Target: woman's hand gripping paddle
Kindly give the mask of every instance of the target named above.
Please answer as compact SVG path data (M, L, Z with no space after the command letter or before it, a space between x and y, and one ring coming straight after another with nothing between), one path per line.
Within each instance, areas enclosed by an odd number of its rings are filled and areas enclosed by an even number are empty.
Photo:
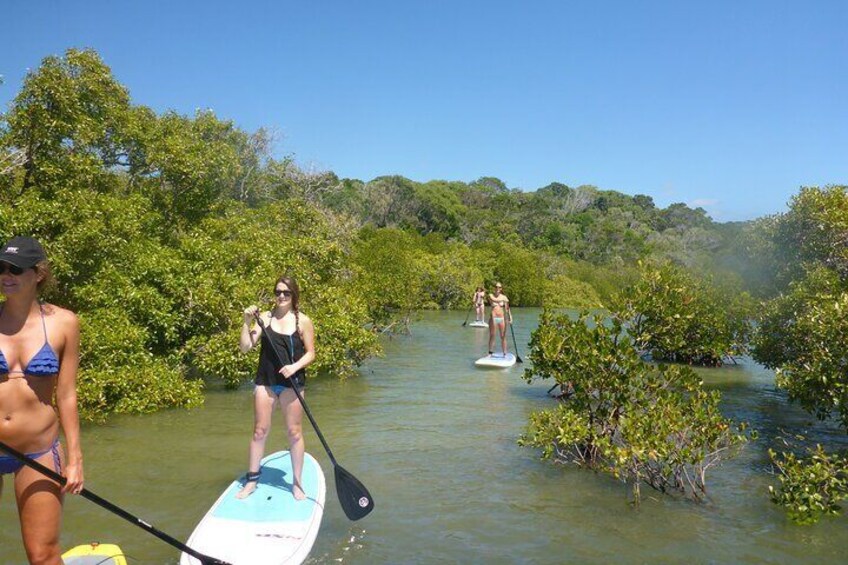
M374 502L369 492L361 482L338 464L309 409L297 387L293 383L292 389L295 393L334 467L335 482L339 501L344 512L349 519L355 521L364 517L374 509ZM266 337L266 341L272 348L280 363L284 364L281 354L274 343ZM253 313L257 323L265 335L266 329L257 311Z
M207 556L194 550L176 539L160 531L148 523L84 488L79 494L83 497L108 510L150 533L166 543L197 559L204 565L230 565L227 562ZM63 486L68 482L66 478L0 441L0 449L12 456L21 462Z

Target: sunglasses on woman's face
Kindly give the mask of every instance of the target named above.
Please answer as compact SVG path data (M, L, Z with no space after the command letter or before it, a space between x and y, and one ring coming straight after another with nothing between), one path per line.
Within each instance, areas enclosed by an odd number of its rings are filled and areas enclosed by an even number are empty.
M274 289L274 294L278 297L282 295L283 296L288 298L292 296L293 295L292 291L288 290L286 290Z
M12 264L6 263L0 263L0 275L5 274L8 272L13 275L18 276L24 273L26 269Z

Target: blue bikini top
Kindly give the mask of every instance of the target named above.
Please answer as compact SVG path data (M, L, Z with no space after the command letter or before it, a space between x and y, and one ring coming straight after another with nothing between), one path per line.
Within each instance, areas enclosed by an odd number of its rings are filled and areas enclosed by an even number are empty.
M59 372L60 364L56 355L49 343L47 337L46 324L44 318L43 307L40 307L45 342L41 348L26 365L23 371L10 371L8 363L1 349L0 352L0 374L19 373L26 375L40 377L51 377ZM2 307L0 307L0 312L2 312Z

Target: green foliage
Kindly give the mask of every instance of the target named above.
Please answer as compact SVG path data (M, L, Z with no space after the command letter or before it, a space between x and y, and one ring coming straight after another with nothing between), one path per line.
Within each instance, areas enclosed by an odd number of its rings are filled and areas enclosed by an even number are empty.
M3 172L4 191L0 204L0 231L4 237L20 233L36 235L47 245L59 284L50 298L79 312L86 323L84 339L98 344L83 355L81 383L85 413L152 409L161 404L192 405L199 399L200 381L185 380L186 374L222 379L232 387L251 374L252 357L238 355L234 331L241 322L240 312L285 271L298 277L304 294L303 309L314 317L320 354L312 370L346 375L377 348L374 336L360 326L366 315L365 298L353 291L355 269L347 263L353 237L350 224L301 203L269 204L256 212L229 205L233 199L257 204L285 194L311 196L321 187L286 161L268 160L268 135L262 131L249 135L205 110L190 118L169 112L159 116L147 108L130 106L128 94L94 52L70 51L63 57L48 57L39 69L31 73L0 130L3 154L14 158ZM100 320L110 320L123 340L111 340ZM149 381L159 379L172 391L166 394ZM119 387L113 382L120 371L125 376Z
M803 276L803 265L814 263L833 270L844 279L848 278L848 186L828 186L823 189L816 187L805 187L790 201L790 210L778 220L773 235L774 242L781 252L779 271L789 270L790 278L794 280Z
M801 406L821 419L829 417L833 412L837 413L844 427L848 428L848 332L848 285L842 282L834 271L821 267L810 270L805 278L791 284L789 292L770 301L763 309L753 345L753 356L758 362L776 370L778 385L788 391L790 399L799 402Z
M110 413L145 413L173 407L191 408L202 404L202 381L185 379L180 367L173 364L164 359L155 359L131 367L81 368L78 377L78 402L81 419L92 421L103 421Z
M126 126L129 118L129 96L127 90L112 77L110 70L94 51L69 49L63 58L52 56L45 58L39 68L28 73L7 117L8 129L3 144L23 152L23 174L16 179L21 183L10 192L13 198L34 187L46 195L60 187L83 186L97 189L108 186L115 175L110 169L123 163Z
M422 254L416 245L414 235L392 228L377 230L364 230L355 246L352 259L359 269L357 276L359 281L358 294L363 297L368 306L368 319L375 329L382 330L400 323L408 324L411 313L422 305L423 285L420 269Z
M154 357L145 346L149 338L147 331L141 326L131 323L126 314L118 309L99 309L81 313L81 368L78 378L78 401L81 417L86 420L102 421L110 413L126 413L149 412L168 407L194 407L202 403L202 381L185 379L182 366L172 360Z
M753 303L749 296L730 284L723 288L698 279L682 269L666 263L658 268L649 266L643 267L641 279L634 285L623 291L612 307L616 315L630 324L629 332L637 348L649 352L655 360L682 362L703 365L720 365L725 356L745 353L751 327L749 319L753 311Z
M552 379L564 390L574 392L554 409L533 413L520 444L541 449L543 458L584 466L610 475L633 486L634 499L638 501L642 483L664 493L677 492L701 501L706 493L706 471L721 460L728 449L742 444L746 439L741 426L737 432L719 410L720 394L716 391L705 391L695 373L686 366L656 366L642 363L617 320L608 321L599 316L591 319L584 315L576 320L546 310L530 341L532 368L525 370L525 380Z
M577 309L596 308L601 307L601 300L594 288L586 282L575 280L563 274L555 274L551 280L545 281L543 303L546 308L573 308Z
M844 186L822 188L805 188L792 199L790 210L770 223L767 235L779 250L787 267L775 271L779 275L789 273L793 278L785 292L767 303L762 310L752 352L756 360L777 371L777 383L789 392L790 399L797 401L807 410L823 420L835 412L839 414L843 427L848 428L848 362L845 356L848 346L848 214L848 193Z
M484 247L493 257L492 282L501 282L512 306L534 306L542 304L547 286L546 268L549 264L540 254L534 253L518 244L507 241Z
M429 303L434 304L443 309L462 309L467 308L476 286L473 282L486 280L490 275L485 269L485 264L481 264L481 257L467 246L454 243L447 244L437 252L431 252L425 256L421 264L423 293L427 298Z
M134 164L138 189L149 195L170 221L184 220L191 222L203 218L211 212L215 204L233 191L237 180L242 174L242 160L238 150L245 142L245 134L235 128L232 122L222 122L210 111L198 111L193 120L171 112L153 120L141 143L146 147L141 160Z
M769 487L773 502L783 507L790 519L799 524L812 524L817 522L823 517L829 515L835 516L841 514L841 507L838 503L848 497L848 455L827 453L819 444L813 449L808 449L806 456L798 457L793 453L769 451L772 462L778 473L781 488Z
M760 314L752 349L754 359L777 372L777 385L788 391L789 398L822 420L838 414L842 427L848 430L848 250L848 193L843 185L823 188L805 187L791 200L789 212L757 224L757 235L778 287L783 292L765 304ZM780 473L781 489L771 488L773 501L784 507L792 521L804 524L816 523L822 516L838 514L841 510L837 503L848 496L848 458L843 454L829 454L819 445L801 458L792 453L771 453L772 461Z

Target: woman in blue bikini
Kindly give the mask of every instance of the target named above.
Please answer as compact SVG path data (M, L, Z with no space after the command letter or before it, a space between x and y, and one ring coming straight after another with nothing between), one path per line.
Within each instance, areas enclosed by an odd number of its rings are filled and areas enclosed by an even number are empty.
M0 441L65 476L68 483L63 487L0 450L0 497L2 497L4 476L12 475L24 546L30 563L61 564L59 543L63 496L67 492L78 494L83 488L83 473L76 391L76 378L79 353L79 324L75 314L58 306L39 302L39 292L53 279L43 249L34 238L14 237L0 249L0 290L5 298L0 308ZM67 460L59 443L60 427L67 445Z
M494 293L489 293L488 298L491 308L491 313L489 321L489 337L488 354L492 355L494 351L495 329L499 332L503 356L505 357L507 353L506 326L507 318L509 324L512 324L512 317L509 305L509 300L506 295L502 293L502 287L501 283L496 283Z
M254 491L260 476L260 464L271 423L273 408L278 403L285 417L293 469L292 495L300 501L306 497L301 485L301 478L305 449L302 431L303 408L291 386L296 386L303 396L306 376L305 368L315 359L314 336L314 327L310 318L299 311L299 291L296 282L291 277L283 276L277 280L274 291L275 303L273 310L261 314L265 332L255 322L256 306L251 306L244 310L244 322L241 329L240 350L245 353L261 341L259 365L254 383L254 429L249 448L249 467L244 486L236 497L245 498ZM282 366L269 342L273 343L283 358Z

